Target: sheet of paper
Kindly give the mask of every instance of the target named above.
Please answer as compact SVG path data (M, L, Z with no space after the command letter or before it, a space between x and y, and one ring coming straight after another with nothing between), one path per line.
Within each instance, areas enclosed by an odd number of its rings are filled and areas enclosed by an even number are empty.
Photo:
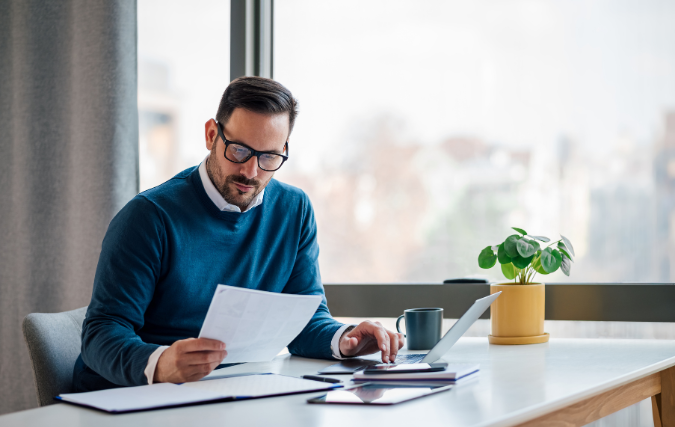
M220 396L211 392L194 388L186 389L178 385L169 383L163 383L150 385L133 387L125 387L91 392L63 394L59 396L62 400L101 409L110 412L122 412L185 404L218 399Z
M296 393L308 391L328 389L338 387L339 385L326 383L281 375L271 374L260 374L201 381L182 384L181 387L186 387L205 392L219 395L223 397L254 397L292 393Z
M226 344L227 355L223 363L259 362L270 361L300 333L315 313L322 299L320 295L298 295L268 292L222 285L218 285L210 306L199 336L219 340Z

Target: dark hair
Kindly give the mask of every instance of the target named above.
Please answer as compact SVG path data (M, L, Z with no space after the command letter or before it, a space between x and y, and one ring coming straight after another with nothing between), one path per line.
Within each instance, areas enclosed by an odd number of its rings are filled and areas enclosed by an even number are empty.
M286 87L271 79L260 77L241 77L232 81L223 93L216 116L218 122L225 125L236 108L242 108L256 113L267 114L278 114L286 112L289 114L289 136L292 131L297 113L297 101Z

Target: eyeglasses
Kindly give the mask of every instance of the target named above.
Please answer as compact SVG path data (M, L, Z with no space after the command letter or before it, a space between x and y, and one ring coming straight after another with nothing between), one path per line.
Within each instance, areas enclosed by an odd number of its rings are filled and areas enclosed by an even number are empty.
M284 146L287 155L280 154L272 152L263 152L255 150L241 143L227 140L223 134L221 124L217 121L218 133L225 145L225 151L224 155L226 159L234 163L246 163L251 157L256 156L258 161L258 167L263 170L269 172L278 170L288 158L289 147L287 141Z

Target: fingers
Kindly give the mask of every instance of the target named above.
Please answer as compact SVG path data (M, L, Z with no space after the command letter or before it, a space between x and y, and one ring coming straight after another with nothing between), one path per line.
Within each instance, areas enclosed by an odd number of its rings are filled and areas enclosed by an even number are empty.
M388 331L387 331L390 341L390 355L389 359L391 362L395 362L395 361L399 348L398 334Z
M390 359L390 340L386 329L378 322L364 321L353 331L356 332L359 328L362 335L368 336L376 342L376 347L381 353L383 363L389 363Z
M182 353L179 360L182 367L195 367L198 372L191 372L185 376L190 376L202 373L205 375L212 371L215 367L219 365L227 355L225 348L225 344L220 341L206 338L191 339L183 340L180 349Z
M389 336L390 342L390 352L391 350L390 359L391 362L395 362L398 352L402 348L404 344L404 338L403 334L399 333L395 333L387 330Z
M185 353L181 359L182 365L199 365L210 364L215 363L220 364L227 355L227 351L223 350L221 351L206 351Z
M215 363L199 365L192 366L190 371L185 376L185 382L190 382L197 381L204 377L213 371L219 364L219 362L213 362Z
M184 340L179 341L176 343L180 343L180 351L186 353L192 352L207 351L218 351L226 349L226 344L220 341L206 338L191 338Z
M404 338L402 334L392 332L387 330L378 322L364 321L351 331L342 337L340 343L340 351L346 356L362 355L381 352L383 363L389 363L395 361L398 351L404 345Z
M383 363L389 363L391 351L389 335L387 333L386 329L383 328L379 322L375 322L377 326L375 330L373 336L377 339L378 347L381 350Z
M179 383L189 381L195 381L207 375L220 364L227 355L225 348L225 344L217 340L203 338L193 339L195 338L177 341L171 346L160 357L155 372L155 381L160 382L168 382Z
M197 381L210 373L220 364L227 354L226 350L219 352L193 352L184 354L179 362L182 382Z

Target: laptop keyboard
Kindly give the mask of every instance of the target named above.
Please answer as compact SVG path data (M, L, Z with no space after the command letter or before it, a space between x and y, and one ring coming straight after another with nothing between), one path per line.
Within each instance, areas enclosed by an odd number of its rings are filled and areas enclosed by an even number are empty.
M397 356L394 363L397 364L408 364L417 363L421 361L426 355L427 354L407 354L403 355L397 355Z

